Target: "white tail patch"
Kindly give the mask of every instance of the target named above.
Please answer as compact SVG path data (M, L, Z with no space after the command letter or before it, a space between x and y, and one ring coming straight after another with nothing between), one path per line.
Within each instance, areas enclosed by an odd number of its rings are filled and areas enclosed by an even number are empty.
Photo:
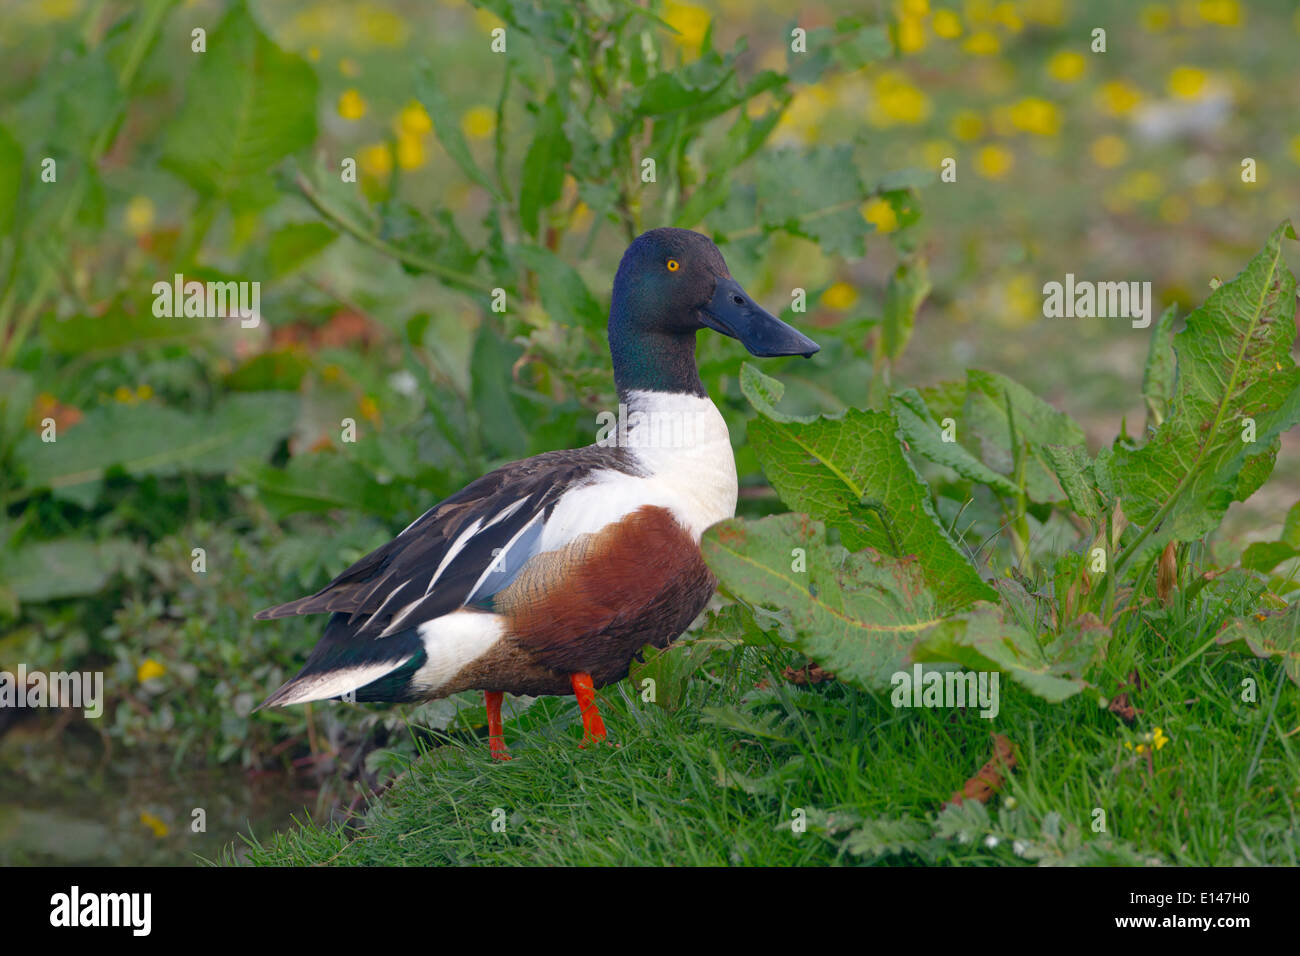
M291 682L271 697L266 706L285 706L337 697L359 689L385 675L410 660L409 656L405 658L306 675ZM285 690L284 696L278 696Z
M467 665L484 654L502 638L505 630L505 621L501 616L480 611L460 610L421 624L417 630L425 648L427 660L412 676L412 688L432 696Z

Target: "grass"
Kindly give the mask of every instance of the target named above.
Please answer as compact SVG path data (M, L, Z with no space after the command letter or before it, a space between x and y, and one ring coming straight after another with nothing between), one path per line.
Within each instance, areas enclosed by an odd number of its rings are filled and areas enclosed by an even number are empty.
M1127 629L1114 634L1099 689L1114 692L1137 670L1143 689L1127 688L1139 715L1132 729L1087 694L1053 705L1004 680L999 715L988 721L971 709L894 709L887 694L869 694L838 682L798 687L781 676L795 655L780 647L737 647L709 652L677 701L642 702L637 675L598 694L612 743L585 750L573 699L545 698L505 725L512 762L491 761L484 740L470 735L440 737L354 825L304 826L249 844L246 861L255 865L797 865L863 862L1010 865L1032 862L1216 865L1300 863L1300 739L1300 697L1276 663L1240 657L1212 646L1219 622L1203 597L1188 605L1178 594L1156 627L1129 614ZM940 807L992 756L991 731L1008 736L1019 763L988 806ZM1157 751L1136 749L1157 726L1169 740ZM1255 703L1241 701L1246 679L1258 683ZM1105 811L1105 832L1093 832L1098 810ZM807 832L791 825L801 809ZM670 657L698 644L675 644Z

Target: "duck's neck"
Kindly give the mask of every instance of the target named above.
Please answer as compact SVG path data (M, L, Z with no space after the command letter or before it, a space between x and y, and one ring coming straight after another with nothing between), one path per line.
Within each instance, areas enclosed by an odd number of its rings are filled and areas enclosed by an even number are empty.
M621 400L625 400L631 391L653 391L686 394L699 397L707 396L699 375L695 358L695 332L628 332L611 327L609 338L616 387Z

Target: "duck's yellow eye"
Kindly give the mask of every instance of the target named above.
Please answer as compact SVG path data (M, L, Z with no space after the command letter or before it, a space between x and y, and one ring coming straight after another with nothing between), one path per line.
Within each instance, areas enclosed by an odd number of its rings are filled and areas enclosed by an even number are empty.
M678 271L680 265L678 261L670 258L666 264L668 271L673 272Z

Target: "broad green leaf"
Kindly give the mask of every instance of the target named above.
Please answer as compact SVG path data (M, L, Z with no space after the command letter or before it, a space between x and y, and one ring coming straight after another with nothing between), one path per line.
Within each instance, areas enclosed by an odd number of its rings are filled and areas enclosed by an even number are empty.
M471 400L480 420L483 439L494 454L506 457L517 457L526 453L528 446L528 435L511 400L513 364L522 350L517 346L504 342L488 320L480 323L471 358Z
M891 414L850 409L841 417L782 421L760 416L750 422L747 434L769 480L790 509L805 512L836 527L850 550L871 547L897 558L916 555L926 581L940 594L944 608L959 608L979 599L994 600L996 596L941 526L933 507L928 489L904 455L897 437L898 425Z
M981 603L956 617L962 625L935 629L923 636L912 649L912 661L954 662L974 670L1000 670L1036 695L1050 701L1060 701L1080 692L1088 685L1083 676L1096 659L1104 653L1109 637L1109 629L1089 615L1069 627L1046 648L1022 628L1004 621L1001 609L994 605Z
M1192 541L1216 528L1231 502L1254 490L1267 474L1279 435L1300 420L1300 372L1289 354L1295 335L1296 281L1282 260L1283 239L1296 237L1289 222L1284 222L1238 276L1214 290L1204 304L1188 317L1186 327L1174 339L1177 362L1176 386L1169 415L1140 449L1118 448L1110 465L1128 519L1142 527L1141 550L1158 549L1171 540ZM1244 419L1254 419L1255 442L1243 442Z
M154 345L197 343L219 332L219 323L158 317L153 314L150 304L138 305L122 301L101 315L75 315L66 319L51 319L43 325L42 332L51 350L66 355L78 355L138 349Z
M426 66L420 71L416 84L416 95L429 114L433 124L434 133L448 154L468 177L499 198L499 192L475 162L462 132L459 120L446 96L439 87L434 68Z
M1260 612L1228 622L1216 639L1219 645L1250 653L1257 657L1278 659L1283 665L1286 673L1293 683L1300 687L1300 604L1294 604L1283 610Z
M1294 546L1281 541L1256 542L1249 545L1244 551L1240 560L1241 566L1249 570L1268 572L1284 561L1297 557L1300 553Z
M866 198L850 146L816 147L805 150L786 148L765 151L757 157L757 198L759 219L769 228L779 228L818 243L823 253L856 257L864 254L864 237L871 229L860 213L860 205Z
M238 472L240 477L256 484L261 501L279 518L295 513L328 511L335 509L366 512L390 520L401 506L400 491L393 485L383 485L376 481L371 472L341 454L330 452L296 455L283 469L264 464L249 465Z
M1045 445L1084 445L1085 436L1081 428L1067 415L1059 411L1018 383L997 373L969 369L967 376L968 388L963 418L979 440L982 460L993 469L1007 475L1014 474L1015 453L1012 440L1012 429L1024 448L1026 492L1031 500L1042 503L1059 501L1063 498L1044 450Z
M899 424L900 432L912 451L936 463L949 468L966 478L988 486L1005 495L1014 496L1019 490L1009 479L989 468L957 442L943 440L943 426L934 420L919 392L914 389L906 389L892 395L892 409Z
M565 167L571 155L571 146L564 132L564 114L557 96L553 94L544 103L539 113L534 138L526 154L523 167L519 206L520 220L528 235L538 236L540 212L559 199L562 191Z
M753 407L763 415L774 421L784 423L795 422L810 423L815 421L815 416L795 416L779 411L775 406L781 399L785 391L784 382L759 372L751 363L746 362L742 364L739 380L742 392Z
M888 282L883 312L881 331L881 347L885 356L895 361L903 355L912 334L916 313L931 288L925 259L918 259L900 264Z
M1177 306L1171 305L1162 313L1152 330L1152 336L1143 375L1142 391L1146 405L1148 430L1157 427L1164 421L1173 397L1177 367L1174 353L1173 330L1177 314Z
M1287 513L1280 540L1300 549L1300 502L1291 506Z
M77 491L96 484L109 469L119 467L131 475L167 475L187 471L209 474L223 474L244 459L264 459L295 424L298 403L295 395L276 392L236 394L228 398L210 414L190 414L176 409L150 404L135 406L113 404L90 410L79 425L64 430L53 443L45 443L32 433L16 449L16 458L26 474L28 488L51 488L56 495L86 501Z
M607 320L605 312L580 275L574 268L550 250L539 246L519 245L514 250L522 264L536 275L538 294L544 308L552 320L564 325L604 330Z
M7 233L12 225L17 208L20 185L27 175L23 169L23 151L21 146L5 127L0 126L0 237Z
M945 625L945 618L913 559L895 560L869 551L855 555L827 545L824 525L801 514L783 514L752 521L731 518L706 530L700 547L723 588L749 604L773 607L789 617L799 649L838 677L867 688L880 689L889 686L890 676L901 667L912 644L927 630Z
M1094 523L1100 522L1104 519L1105 508L1098 492L1093 474L1093 463L1082 445L1047 445L1042 446L1045 459L1065 492L1071 506L1076 513Z
M97 542L76 538L61 538L26 544L0 558L0 576L20 602L37 602L96 594L106 585L113 574L139 560L139 548L128 539L120 538Z
M164 148L163 163L204 194L230 195L245 181L262 174L284 157L311 144L316 137L316 75L305 60L281 50L259 29L244 3L239 1L212 31L209 51L201 57L189 81L185 102L170 128Z
M319 222L288 223L273 232L268 241L267 255L272 278L278 278L292 271L328 247L339 236L331 227Z

